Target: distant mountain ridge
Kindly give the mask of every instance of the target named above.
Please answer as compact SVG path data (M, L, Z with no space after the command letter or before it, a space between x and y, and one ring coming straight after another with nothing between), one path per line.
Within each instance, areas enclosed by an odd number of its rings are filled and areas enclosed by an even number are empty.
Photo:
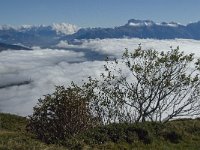
M41 25L37 26L33 26L25 25L18 27L14 27L5 25L0 27L0 42L13 44L20 43L29 47L33 46L37 46L44 47L54 46L60 42L58 41L65 40L72 43L75 39L93 39L100 38L98 39L113 38L141 38L164 39L173 39L177 38L190 39L200 40L200 22L191 23L186 25L182 25L178 23L174 22L168 22L156 23L151 20L144 20L130 19L126 24L112 28L100 28L102 27L94 28L79 28L75 25L62 23L63 24L54 24L50 26Z
M4 25L0 26L0 42L3 43L17 44L18 43L28 46L46 46L55 44L56 40L66 35L75 33L79 29L77 26L70 24L65 23L57 24L54 23L54 24L48 26L44 25L37 25L39 26L31 25L24 25L16 27L7 25Z
M125 38L123 37L132 38L144 38L163 39L173 39L178 38L193 39L200 40L200 22L192 23L191 23L187 25L182 25L178 23L174 22L167 23L165 22L160 23L156 23L150 20L142 20L130 19L125 25L116 27L114 28L83 28L79 30L75 33L71 35L68 35L63 38L63 40L84 39L93 39L98 38L102 39L107 38Z
M61 34L66 35L75 33L78 29L79 28L75 25L66 23L57 23L59 24L54 23L51 25L24 25L18 26L4 25L0 25L0 30L13 30L21 32L35 31L37 32L43 30L50 30L54 31L58 34Z
M32 50L29 48L24 46L18 45L14 45L2 43L0 43L0 51L7 50Z

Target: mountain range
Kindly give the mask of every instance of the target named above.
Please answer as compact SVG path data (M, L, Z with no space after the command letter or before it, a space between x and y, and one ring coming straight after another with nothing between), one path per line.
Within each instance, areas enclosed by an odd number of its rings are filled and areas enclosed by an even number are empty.
M1 43L14 44L19 44L24 45L29 47L34 46L42 46L40 47L52 45L56 44L57 40L69 34L72 34L78 31L78 27L74 25L70 24L62 23L60 24L53 24L48 26L44 25L37 25L39 26L31 25L25 25L17 27L6 25L4 25L0 26L0 41Z
M78 39L93 39L98 38L102 39L107 38L125 38L123 37L132 38L143 38L164 39L173 39L177 38L192 39L200 40L200 21L195 23L191 23L186 25L183 25L173 22L168 23L164 22L160 23L156 23L150 20L141 20L131 19L125 25L116 27L114 28L83 28L79 30L75 33L74 34L63 37L63 39L69 40Z
M27 26L14 27L5 25L0 27L0 42L10 44L21 44L29 47L34 46L47 47L54 46L62 40L65 40L72 43L75 39L93 39L100 38L98 39L113 38L142 38L165 39L173 39L177 38L190 39L200 40L200 21L194 23L190 23L186 25L182 25L178 23L174 22L170 22L168 23L164 22L160 23L156 23L150 20L144 20L130 19L126 24L112 28L100 28L102 27L94 28L79 28L74 25L62 23L63 24L54 24L50 26L41 25L37 26Z

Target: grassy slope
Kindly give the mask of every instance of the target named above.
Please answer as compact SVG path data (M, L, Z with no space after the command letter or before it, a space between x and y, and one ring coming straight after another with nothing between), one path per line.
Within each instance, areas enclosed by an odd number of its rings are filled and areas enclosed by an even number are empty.
M67 142L69 145L70 141L72 146L75 143L82 143L79 145L83 145L84 149L137 149L160 150L181 149L179 150L186 149L196 150L200 149L200 120L198 119L192 120L188 119L186 120L179 120L170 122L163 126L158 126L154 124L150 123L143 124L137 125L128 125L122 124L114 125L93 129L77 136L75 140L71 140ZM6 114L0 114L0 150L9 150L13 149L18 150L38 150L42 149L49 150L62 150L67 148L56 145L47 145L34 138L34 136L26 132L25 128L27 121L25 118L14 115ZM151 144L145 144L144 139L147 139L147 143L150 138ZM143 130L148 132L148 135L143 134ZM142 132L137 130L134 129L143 129ZM76 150L77 148L71 148ZM139 137L142 136L142 138Z
M65 148L54 145L47 145L39 141L32 136L32 135L27 133L25 129L27 121L26 118L21 117L19 116L7 114L0 113L0 150L41 150L39 149L52 150L56 149L58 150L62 150Z
M85 132L82 139L85 139L90 141L94 140L94 143L98 143L97 141L102 141L106 138L107 141L111 141L109 143L101 144L97 144L94 146L99 148L106 149L134 149L141 150L145 149L150 150L175 150L173 149L180 150L200 150L200 120L198 119L193 120L191 119L188 119L184 120L180 120L169 122L169 123L165 125L161 125L149 123L142 124L136 125L127 125L122 124L122 126L118 124L114 125L110 125L113 127L103 127L100 129L98 128L94 130L94 135L93 133L91 137L92 130L89 131L89 134ZM146 135L142 132L142 130L139 130L138 135L133 132L132 128L138 129L142 129L148 132L148 136L144 136ZM113 142L113 136L115 140L116 137L124 137L115 142ZM148 143L148 138L151 142L150 144L146 144L145 143L145 138L147 142ZM128 138L129 136L129 140L130 142L127 142L127 136ZM141 138L137 138L139 137L140 134ZM94 139L97 139L96 142ZM133 142L131 140L132 140L133 138Z

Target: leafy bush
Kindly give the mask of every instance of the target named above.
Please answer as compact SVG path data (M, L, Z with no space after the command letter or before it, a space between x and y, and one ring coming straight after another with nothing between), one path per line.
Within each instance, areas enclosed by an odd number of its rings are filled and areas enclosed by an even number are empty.
M70 138L72 139L67 139L67 140L62 142L61 144L68 148L70 150L82 150L84 146L84 144L80 141L75 138Z
M140 141L144 143L145 144L149 144L152 142L152 138L150 137L149 132L141 127L137 127L133 124L118 124L114 123L114 124L107 125L105 126L101 126L87 131L82 134L79 138L84 139L84 141L85 143L90 145L93 144L104 144L110 142L117 143L122 142L126 142L130 144L135 142Z
M179 143L182 138L181 135L174 131L167 131L169 132L165 132L163 135L163 137L167 140L168 140L172 143Z
M36 134L37 138L38 138L45 142L50 143L56 143L71 137L91 127L95 126L96 122L93 116L90 111L89 106L89 94L83 92L81 88L72 84L72 86L66 89L62 86L56 87L56 91L51 95L45 95L44 99L39 99L39 103L34 108L33 116L29 116L30 120L27 127L28 131L32 132L32 133Z
M141 128L137 128L139 129L135 129L136 134L137 133L139 140L140 140L145 144L150 144L151 142L151 140L149 136L148 131L145 130Z

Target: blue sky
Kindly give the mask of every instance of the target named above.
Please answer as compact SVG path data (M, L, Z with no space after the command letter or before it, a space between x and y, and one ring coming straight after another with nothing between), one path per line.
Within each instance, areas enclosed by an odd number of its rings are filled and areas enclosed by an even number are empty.
M122 25L126 23L128 19L149 19L158 22L167 21L165 22L174 21L184 24L191 22L200 21L200 0L0 0L0 24L20 25L23 24L48 24L65 22L75 24L81 27L112 27Z

